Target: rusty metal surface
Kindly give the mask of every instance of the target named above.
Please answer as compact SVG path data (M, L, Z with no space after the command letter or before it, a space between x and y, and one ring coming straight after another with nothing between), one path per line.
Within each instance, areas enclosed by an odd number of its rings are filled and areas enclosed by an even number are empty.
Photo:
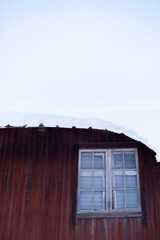
M113 133L106 130L78 129L74 128L70 129L56 128L6 128L0 130L0 240L99 240L138 240L160 240L160 164L155 161L154 152L142 144L122 134ZM77 183L78 152L79 146L88 147L99 147L101 143L104 146L120 147L131 146L138 148L139 156L140 180L142 204L142 217L120 217L81 219L76 219Z

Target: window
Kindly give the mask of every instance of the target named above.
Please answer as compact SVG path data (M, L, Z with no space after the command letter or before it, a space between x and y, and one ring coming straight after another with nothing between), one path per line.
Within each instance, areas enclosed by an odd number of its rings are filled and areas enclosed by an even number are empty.
M118 149L114 150L109 149L105 150L79 150L79 163L78 186L78 205L77 209L78 213L78 216L94 216L113 215L118 214L122 215L133 214L137 214L141 212L140 201L140 196L139 183L137 151L136 149Z

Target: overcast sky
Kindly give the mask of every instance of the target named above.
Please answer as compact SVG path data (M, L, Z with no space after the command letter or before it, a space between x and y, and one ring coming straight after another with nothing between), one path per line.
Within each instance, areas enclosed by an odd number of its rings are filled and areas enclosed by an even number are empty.
M43 112L80 117L93 116L124 125L142 134L149 131L154 133L153 142L159 141L157 145L160 148L160 102L160 1L150 0L119 1L85 0L78 1L30 0L25 1L11 0L0 0L0 85L1 89L0 100L0 112Z

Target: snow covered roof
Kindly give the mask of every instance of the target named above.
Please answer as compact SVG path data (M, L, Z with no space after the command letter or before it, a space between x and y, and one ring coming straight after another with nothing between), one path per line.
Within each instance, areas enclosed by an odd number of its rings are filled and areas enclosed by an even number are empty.
M36 127L40 125L42 123L44 126L49 127L54 127L58 125L60 127L71 127L75 126L78 128L88 128L90 127L98 129L105 129L118 133L123 133L128 136L138 141L140 141L156 152L156 155L157 161L160 161L160 149L151 145L146 137L139 136L135 131L126 129L124 126L120 126L104 120L96 118L79 118L68 116L61 116L50 114L45 114L23 113L0 113L0 127L4 127L8 125L12 126L21 127L26 125L26 127Z

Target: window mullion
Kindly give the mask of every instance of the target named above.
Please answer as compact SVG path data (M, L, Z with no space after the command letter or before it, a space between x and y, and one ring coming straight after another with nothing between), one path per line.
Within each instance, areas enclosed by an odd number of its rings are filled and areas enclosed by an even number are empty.
M108 174L107 178L108 186L107 192L108 196L108 204L107 208L108 206L108 211L111 211L112 209L112 173L111 158L111 150L107 150L107 154L108 152L107 157L108 158L107 165L108 172L107 176Z
M140 208L141 204L140 188L140 185L139 172L138 158L138 154L136 150L136 165L137 179L138 195L138 208Z
M78 169L79 167L78 174L78 199L80 199L80 173L81 171L80 172L81 168L81 154L79 151L79 160L80 158L79 162L79 166ZM80 200L78 202L78 210L80 210Z
M123 152L123 174L124 188L124 209L126 209L126 193L125 180L125 168L124 155L124 150Z
M105 171L105 210L109 210L107 208L107 151L105 151L105 169L104 167Z
M94 194L93 190L94 188L93 184L94 174L94 152L92 152L92 211L94 211L94 207L93 209L94 203Z

